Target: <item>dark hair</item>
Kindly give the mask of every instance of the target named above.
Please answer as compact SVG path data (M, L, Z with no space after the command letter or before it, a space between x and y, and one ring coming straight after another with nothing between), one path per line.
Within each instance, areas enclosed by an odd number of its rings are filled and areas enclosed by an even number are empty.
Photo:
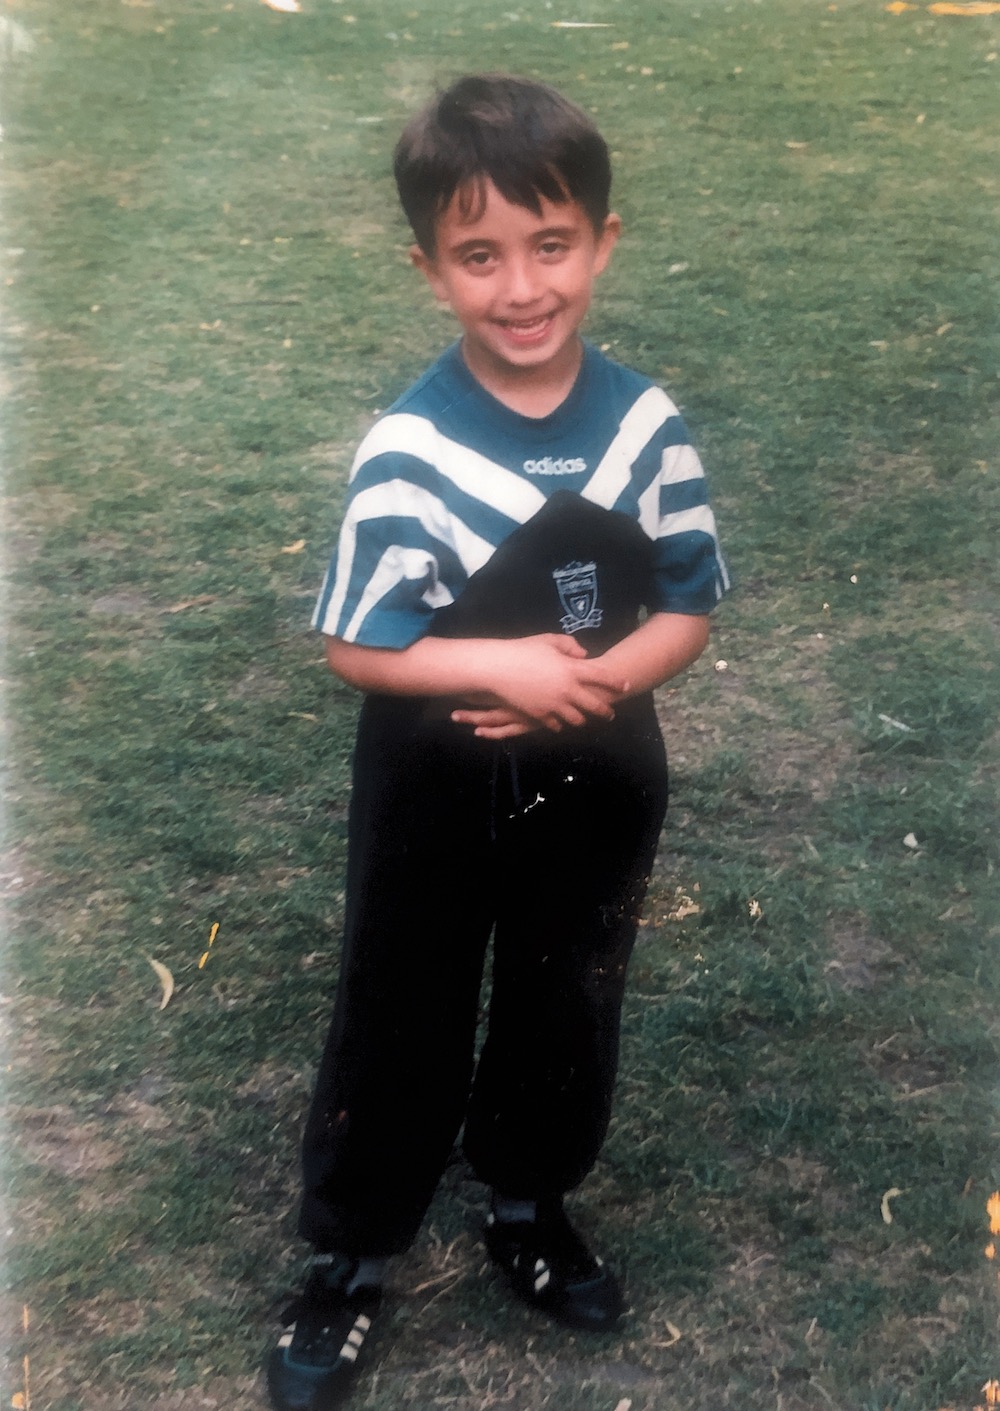
M502 73L464 76L438 95L407 124L394 152L394 172L400 200L419 245L429 256L434 254L436 221L457 193L462 216L473 221L482 212L486 198L485 184L488 179L507 200L540 214L540 197L556 202L577 200L598 232L608 215L611 178L610 160L606 143L588 116L551 86Z

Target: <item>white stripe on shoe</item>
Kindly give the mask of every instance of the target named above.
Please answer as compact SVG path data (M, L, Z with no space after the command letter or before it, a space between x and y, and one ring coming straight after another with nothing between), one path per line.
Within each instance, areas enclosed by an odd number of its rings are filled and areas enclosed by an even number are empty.
M365 1315L359 1315L340 1350L339 1356L351 1362L356 1361L371 1325L371 1319Z

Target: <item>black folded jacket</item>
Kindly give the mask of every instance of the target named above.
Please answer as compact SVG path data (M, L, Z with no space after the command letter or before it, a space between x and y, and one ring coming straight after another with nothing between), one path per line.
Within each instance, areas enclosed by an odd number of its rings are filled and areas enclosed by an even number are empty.
M591 655L599 655L636 628L641 609L650 603L653 584L653 544L636 522L620 512L604 509L568 491L557 491L529 521L511 533L482 568L472 575L456 601L435 613L431 634L451 638L475 637L514 638L549 632L563 632L576 637Z

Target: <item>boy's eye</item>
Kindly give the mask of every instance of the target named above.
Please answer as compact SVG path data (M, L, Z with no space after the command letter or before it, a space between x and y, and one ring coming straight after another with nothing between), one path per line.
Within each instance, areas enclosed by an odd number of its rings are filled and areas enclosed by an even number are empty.
M544 241L539 248L540 253L545 257L550 258L557 258L564 254L568 247L564 241L552 239Z
M492 263L493 257L489 251L485 250L477 250L466 255L464 261L467 267L470 267L475 270L480 270L486 268Z

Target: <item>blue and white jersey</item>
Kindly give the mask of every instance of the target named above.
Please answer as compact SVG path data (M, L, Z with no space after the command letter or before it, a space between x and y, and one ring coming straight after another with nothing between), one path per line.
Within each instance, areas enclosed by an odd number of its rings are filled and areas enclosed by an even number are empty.
M324 633L369 647L405 648L427 633L436 610L451 604L509 534L532 519L555 491L569 491L605 509L618 510L638 522L654 546L655 584L649 610L694 614L709 613L730 586L701 467L676 408L664 392L640 374L616 364L586 344L580 372L567 399L543 419L520 415L494 398L471 375L456 343L376 422L360 446L352 468L344 522L312 622Z

